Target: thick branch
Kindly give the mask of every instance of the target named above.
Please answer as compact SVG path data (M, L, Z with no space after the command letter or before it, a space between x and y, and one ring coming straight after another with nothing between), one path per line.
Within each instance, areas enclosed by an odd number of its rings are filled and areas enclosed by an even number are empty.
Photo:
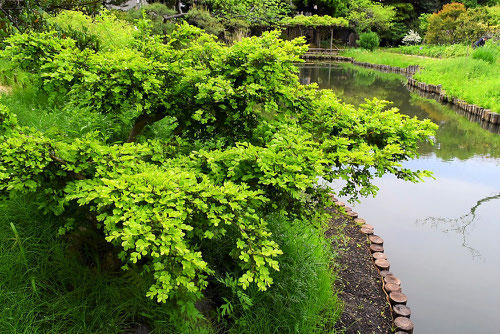
M135 141L137 136L140 135L146 126L153 123L158 121L164 118L167 115L164 113L158 113L150 115L143 114L139 116L136 120L134 125L126 141L128 143L133 142Z
M176 18L182 17L188 14L189 13L179 13L181 14L169 15L165 15L163 16L163 20L165 21Z
M16 29L20 32L21 32L21 30L17 23L11 15L3 8L2 7L3 4L0 3L0 11L3 12L6 17Z
M67 162L64 160L56 156L54 152L50 152L49 155L50 158L55 161L63 165L67 165ZM75 179L82 180L87 179L82 174L76 173L72 171L69 172L72 173L75 178Z

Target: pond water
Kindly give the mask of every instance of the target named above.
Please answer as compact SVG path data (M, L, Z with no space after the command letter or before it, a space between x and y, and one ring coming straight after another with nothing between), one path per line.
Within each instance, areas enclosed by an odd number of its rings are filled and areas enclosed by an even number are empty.
M500 135L489 132L447 107L410 92L404 87L404 77L355 67L351 64L314 63L302 65L300 78L303 85L315 82L322 88L331 88L347 102L356 105L363 102L365 98L377 98L392 101L401 112L421 119L429 118L440 126L435 139L435 145L423 145L420 150L421 158L404 163L408 168L433 170L435 178L418 184L408 183L389 175L378 179L374 182L380 189L377 197L362 199L360 204L351 205L356 212L370 224L375 225L375 233L383 237L385 241L385 251L391 264L391 271L402 280L403 291L408 297L416 333L499 333L500 321ZM333 189L340 189L340 185L332 184Z

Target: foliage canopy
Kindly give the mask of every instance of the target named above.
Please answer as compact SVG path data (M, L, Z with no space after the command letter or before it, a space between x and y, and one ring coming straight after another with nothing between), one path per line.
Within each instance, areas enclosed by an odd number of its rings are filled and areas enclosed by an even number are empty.
M289 26L320 27L318 26L329 27L335 26L342 27L348 27L348 21L343 18L335 18L327 15L321 16L315 15L309 16L299 15L294 17L288 17L284 19L280 22L282 25Z
M183 23L169 36L152 36L147 21L140 22L131 37L116 46L105 43L108 37L99 33L99 28L87 29L61 22L75 14L85 27L101 21L76 14L64 13L54 19L58 25L80 33L74 35L55 30L14 35L7 40L8 46L2 55L13 65L31 73L58 108L74 108L74 118L96 116L114 126L103 128L95 124L76 134L60 129L42 131L21 125L13 111L0 106L0 195L7 196L22 193L36 193L43 210L66 218L67 224L60 229L60 233L77 233L82 229L94 229L118 249L123 268L155 276L148 295L158 301L177 300L190 310L211 280L228 276L244 289L252 285L264 291L273 283L271 272L279 269L278 259L281 252L265 220L270 212L303 217L329 200L326 191L317 184L319 176L330 181L343 178L346 184L340 193L354 197L376 193L372 178L389 172L404 180L417 181L430 173L423 171L410 171L400 163L417 155L417 142L429 139L436 127L429 121L421 121L401 115L385 101L369 101L357 108L342 103L329 91L299 84L296 64L306 49L303 40L283 41L276 30L227 46L195 27ZM233 246L224 256L210 251L223 241ZM112 33L121 36L131 27L125 23L116 25ZM92 33L98 43L83 43Z
M500 16L495 10L495 6L491 8L485 7L470 8L468 9L461 3L452 3L444 5L440 11L427 17L427 29L425 37L426 43L434 44L472 43L481 37L487 34L493 34L498 33L499 29L498 21Z

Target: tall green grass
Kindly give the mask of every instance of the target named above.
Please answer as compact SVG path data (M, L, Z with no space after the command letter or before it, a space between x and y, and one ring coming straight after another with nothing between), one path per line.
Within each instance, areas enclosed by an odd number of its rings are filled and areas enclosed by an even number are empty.
M472 57L463 57L436 59L415 57L407 55L397 54L379 50L372 52L362 51L355 48L344 53L343 55L351 57L359 61L395 66L403 68L412 65L419 65L421 69L413 78L428 84L441 85L448 95L462 99L470 103L478 105L496 112L500 112L500 63L498 59L493 63L480 59L476 59Z
M459 98L471 103L490 109L496 112L500 112L500 67L498 63L492 64L480 59L467 58L463 58L444 59L428 64L419 72L413 76L419 81L437 85L441 84L447 95Z
M0 333L41 333L124 333L136 324L146 324L158 333L177 333L184 329L192 332L209 333L209 326L203 323L185 324L184 328L174 326L171 320L173 312L171 306L156 303L145 297L148 285L147 279L133 274L119 271L105 271L84 263L68 242L57 236L57 231L61 223L58 218L44 216L38 211L35 197L29 198L23 197L0 202L0 306ZM16 232L12 229L11 224L15 226Z
M487 62L491 64L494 64L499 59L500 55L500 46L499 42L490 41L492 42L487 42L485 46L476 48L472 54L472 58L482 60Z
M411 55L416 55L429 57L442 58L462 57L467 56L472 52L472 48L470 46L461 44L454 44L450 45L420 45L402 46L395 48L388 48L383 50L393 53L397 53Z
M275 282L267 293L258 292L255 288L248 291L248 295L253 301L253 306L248 310L242 313L229 331L231 333L247 333L251 334L272 333L334 333L333 327L341 312L341 305L333 289L333 256L330 242L308 222L299 220L289 221L282 217L273 217L270 222L270 227L284 254L280 260L280 270L274 277Z

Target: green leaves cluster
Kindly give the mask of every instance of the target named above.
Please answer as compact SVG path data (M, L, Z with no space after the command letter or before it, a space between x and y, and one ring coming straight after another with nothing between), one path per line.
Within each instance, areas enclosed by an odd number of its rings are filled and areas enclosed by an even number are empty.
M357 0L349 3L349 10L346 17L352 26L354 26L358 33L374 30L381 32L384 31L388 31L392 28L396 14L396 9L392 6L383 4L369 0Z
M348 182L342 193L354 197L375 193L372 178L388 172L414 182L429 173L404 169L400 162L416 156L416 142L430 138L435 127L429 123L406 118L393 109L386 110L386 102L371 101L357 109L342 103L330 92L299 84L296 65L306 48L303 40L282 41L278 32L270 32L227 46L216 41L215 37L187 24L181 25L169 36L151 36L148 22L139 22L137 32L120 47L94 47L53 31L12 36L4 54L14 65L29 70L45 91L52 95L55 108L73 108L82 115L97 114L117 125L108 133L89 131L77 138L68 136L64 128L43 133L19 125L12 111L1 108L0 149L0 195L10 196L16 193L36 192L44 210L69 218L63 231L76 227L100 230L104 238L118 249L123 268L155 277L148 295L161 302L171 299L194 302L214 278L227 277L245 290L252 284L265 291L273 282L272 273L279 269L279 250L265 219L271 212L304 217L327 201L326 191L316 184L321 177L329 181L340 178ZM118 23L115 33L120 35L130 27ZM217 250L220 244L231 245L225 254ZM81 30L81 34L93 34L90 30Z
M212 13L217 17L226 20L241 20L252 26L273 26L290 12L290 6L288 1L280 0L205 0L201 2L210 8Z
M333 17L326 15L321 16L315 15L309 16L300 15L293 17L287 17L280 21L281 25L293 27L293 26L314 27L347 27L349 23L345 18L339 17Z
M472 43L487 34L498 34L500 15L498 10L499 6L489 7L466 8L462 3L451 3L443 5L440 11L427 17L427 29L424 42L432 44Z

